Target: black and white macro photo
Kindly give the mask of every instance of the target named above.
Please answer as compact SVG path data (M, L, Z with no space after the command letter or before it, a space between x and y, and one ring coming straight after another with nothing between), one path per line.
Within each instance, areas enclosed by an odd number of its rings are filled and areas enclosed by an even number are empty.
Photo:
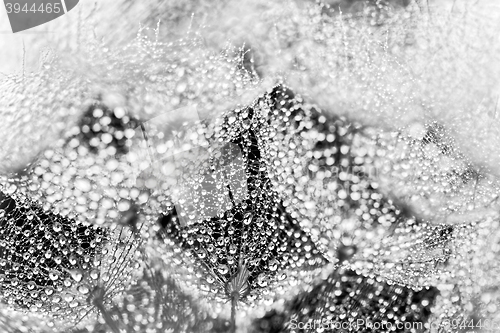
M4 0L0 7L0 333L226 333L329 332L500 333L500 0Z

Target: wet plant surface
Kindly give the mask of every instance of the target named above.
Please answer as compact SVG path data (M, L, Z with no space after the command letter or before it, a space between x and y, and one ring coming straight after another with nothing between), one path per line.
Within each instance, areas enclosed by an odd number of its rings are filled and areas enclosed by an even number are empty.
M183 34L182 11L200 12L206 4L160 5L178 11L165 27L182 27L166 36L158 23L155 30L143 27L130 42L105 41L80 31L86 49L64 50L70 57L57 57L34 73L2 76L0 104L2 149L0 158L0 328L7 332L425 332L493 331L500 324L498 283L500 242L498 204L500 187L495 166L496 119L485 118L476 111L493 109L495 67L483 68L499 45L470 37L459 23L475 11L438 13L418 2L358 2L263 4L237 6L229 0L211 11L233 17L204 25L193 19ZM123 19L133 12L148 13L150 4L125 3ZM483 81L481 100L475 90L467 94L460 83ZM256 26L250 31L241 27L251 16ZM449 60L452 52L462 55L462 64ZM454 43L457 37L470 44L468 50ZM484 22L484 40L494 31ZM120 26L121 22L105 22L95 27ZM439 73L433 62L448 66ZM219 43L231 38L236 46ZM449 111L459 105L464 111ZM157 14L147 17L157 22Z

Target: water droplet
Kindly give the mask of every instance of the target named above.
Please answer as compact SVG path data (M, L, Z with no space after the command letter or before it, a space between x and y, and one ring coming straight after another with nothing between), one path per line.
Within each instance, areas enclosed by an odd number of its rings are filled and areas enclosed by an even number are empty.
M218 268L218 272L223 275L227 274L229 271L229 269L227 265L220 265Z
M78 287L78 291L82 294L84 294L84 295L89 293L90 291L89 287L85 284L83 284Z
M266 275L264 273L260 273L262 274L259 274L256 281L257 281L258 286L262 287L266 287L267 285L268 284Z
M82 280L83 276L83 272L79 269L73 269L68 271L70 274L70 275L74 281L79 282Z
M61 223L57 222L56 221L53 225L53 230L56 232L60 232L62 230L62 226Z
M59 279L59 272L55 271L51 271L49 274L49 278L53 281L55 281Z
M77 189L85 193L90 191L92 188L92 186L89 180L88 179L80 178L82 179L77 179L74 184Z
M275 259L271 259L268 264L268 269L271 271L276 271L278 266L278 261Z

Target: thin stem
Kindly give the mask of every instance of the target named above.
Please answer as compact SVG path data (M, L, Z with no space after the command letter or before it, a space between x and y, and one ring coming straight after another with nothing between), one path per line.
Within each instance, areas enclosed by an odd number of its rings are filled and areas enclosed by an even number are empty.
M140 125L141 131L142 129L143 136L145 140L146 141L148 154L150 158L152 165L153 163L153 166L155 161L153 157L154 156L152 150L145 127L143 123L141 123Z
M22 42L23 47L23 51L22 64L22 74L23 82L25 78L25 74L26 58L26 51L25 47L24 38Z
M239 293L238 291L234 291L231 295L231 327L230 332L232 333L236 333L236 308L239 298Z

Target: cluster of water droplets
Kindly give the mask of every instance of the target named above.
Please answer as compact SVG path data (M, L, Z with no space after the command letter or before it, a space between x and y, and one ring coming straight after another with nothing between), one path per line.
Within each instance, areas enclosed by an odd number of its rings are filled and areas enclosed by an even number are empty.
M120 281L127 280L136 267L129 262L135 255L134 250L137 245L132 234L124 230L104 230L93 225L82 223L44 208L40 202L33 199L25 183L12 179L2 179L0 211L2 226L1 282L2 288L2 299L10 308L20 312L42 313L46 316L45 324L60 329L65 326L70 327L83 320L87 323L88 316L93 317L93 294L98 290L102 290L103 295L111 298L122 286ZM106 300L102 297L98 302L102 303Z
M126 177L138 172L126 157L132 151L138 120L124 115L120 106L111 110L101 102L92 103L79 124L69 131L59 147L44 152L19 178L2 180L2 277L4 302L14 310L48 314L52 319L47 325L57 325L58 320L70 320L72 326L105 325L118 332L125 327L160 329L169 323L188 331L199 320L199 330L220 325L223 330L229 326L225 321L237 310L241 321L244 313L262 317L280 301L282 318L299 320L313 297L324 303L320 308L346 310L329 312L308 310L310 321L325 316L338 318L363 316L354 303L368 306L374 297L378 297L380 316L386 316L384 297L396 297L390 320L414 320L400 315L410 307L418 318L427 320L429 314L417 315L436 301L437 290L425 291L430 285L453 285L457 273L453 270L472 252L469 246L497 224L494 214L470 220L466 210L449 204L444 212L462 213L462 222L445 224L428 219L428 211L408 204L402 193L421 192L420 184L404 180L416 176L404 152L416 148L415 136L405 136L404 132L373 135L370 128L324 113L284 86L276 86L246 107L228 111L214 123L196 122L194 134L184 139L194 147L204 138L216 156L193 160L193 154L181 155L181 161L195 161L196 169L182 163L186 183L205 182L204 187L218 188L222 200L207 204L224 207L210 217L203 214L181 221L170 193L173 187L164 177L169 173L142 173L128 181ZM441 203L481 177L469 178L470 171L450 172L446 178L433 172L443 161L425 155L426 144L440 145L432 135L436 125L430 124L412 156L417 166L427 165L429 177L436 176L442 180L426 182L444 193ZM486 208L496 189L494 182L484 181L484 190L475 195ZM186 301L185 319L168 319L177 296ZM231 155L224 144L233 144L239 163L232 165L220 161L220 151ZM133 316L137 311L136 301L150 305L153 313ZM405 184L408 192L383 192L391 184ZM392 178L380 170L385 163L392 164ZM147 142L153 150L163 143L153 137ZM449 159L463 165L460 154ZM450 155L450 150L442 150L433 156ZM220 317L222 322L212 321L209 316ZM89 324L98 313L97 324ZM417 305L406 300L418 298ZM398 165L407 172L399 173ZM342 283L355 283L348 288ZM314 296L320 289L323 296Z

